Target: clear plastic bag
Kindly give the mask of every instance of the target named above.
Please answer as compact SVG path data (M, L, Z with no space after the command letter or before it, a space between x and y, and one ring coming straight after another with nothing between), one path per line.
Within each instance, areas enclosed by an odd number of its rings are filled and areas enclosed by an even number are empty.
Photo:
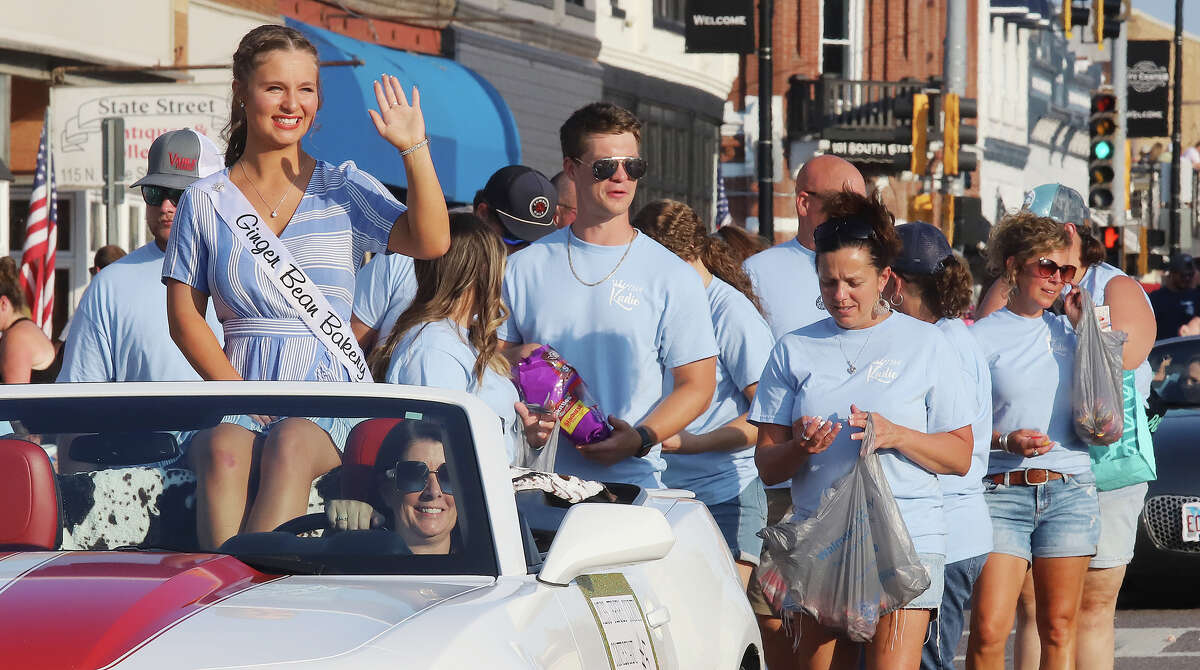
M930 578L918 556L881 467L878 455L870 451L874 433L869 420L861 456L851 471L826 490L816 513L808 519L777 524L761 530L767 552L759 571L762 588L770 604L790 622L798 612L813 617L819 624L858 643L873 639L879 619L911 601L930 587Z
M1124 431L1124 418L1122 388L1123 369L1122 351L1127 335L1120 331L1103 331L1096 316L1095 307L1087 290L1080 289L1082 301L1082 314L1077 327L1077 345L1075 353L1075 372L1072 389L1073 427L1077 436L1089 445L1109 446L1121 439Z

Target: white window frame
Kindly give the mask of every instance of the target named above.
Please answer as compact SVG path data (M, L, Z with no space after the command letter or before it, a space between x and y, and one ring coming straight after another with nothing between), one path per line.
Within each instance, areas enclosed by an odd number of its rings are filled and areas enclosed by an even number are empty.
M863 45L864 15L863 0L847 0L847 39L826 39L824 35L826 1L822 0L819 5L818 23L820 28L820 36L818 44L818 71L824 74L824 46L829 45L844 46L849 56L847 60L848 68L845 78L849 80L861 80L863 63L862 50L854 45Z

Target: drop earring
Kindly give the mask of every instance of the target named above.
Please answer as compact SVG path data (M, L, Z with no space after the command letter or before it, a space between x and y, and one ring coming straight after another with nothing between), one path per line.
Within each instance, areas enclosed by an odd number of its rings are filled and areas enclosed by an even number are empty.
M892 310L891 305L887 300L880 296L873 311L875 316L881 316L890 313Z
M820 310L827 311L822 297L818 295L815 301L815 307Z

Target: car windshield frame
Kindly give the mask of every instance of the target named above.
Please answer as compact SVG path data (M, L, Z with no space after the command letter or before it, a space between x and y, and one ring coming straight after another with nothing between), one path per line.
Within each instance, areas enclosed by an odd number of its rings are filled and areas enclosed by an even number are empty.
M88 393L90 384L54 385L43 390L24 386L19 393L0 397L0 421L19 422L16 440L30 434L67 434L142 431L195 431L218 424L223 417L234 415L375 418L436 421L446 432L445 452L453 473L461 543L447 555L389 554L363 554L361 544L338 544L350 548L346 553L316 552L320 538L312 538L313 553L306 553L303 542L281 544L279 553L255 551L253 555L230 553L250 564L269 572L297 572L323 574L470 575L498 577L499 561L469 414L465 407L450 400L404 396L401 386L384 393L366 393L355 385L341 385L349 392L337 393L333 384L287 385L286 391L279 383L235 383L251 392L220 391L207 382L194 384L140 384L128 393L113 393L115 384L99 393ZM196 547L122 547L128 550L195 552ZM384 531L357 531L364 534ZM328 393L313 392L315 387Z

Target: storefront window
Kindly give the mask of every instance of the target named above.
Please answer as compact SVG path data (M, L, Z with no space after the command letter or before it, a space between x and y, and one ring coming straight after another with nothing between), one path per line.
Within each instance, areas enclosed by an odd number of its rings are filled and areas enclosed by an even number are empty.
M825 0L823 7L821 49L822 60L821 67L821 75L843 79L851 79L850 50L850 8L851 0Z

